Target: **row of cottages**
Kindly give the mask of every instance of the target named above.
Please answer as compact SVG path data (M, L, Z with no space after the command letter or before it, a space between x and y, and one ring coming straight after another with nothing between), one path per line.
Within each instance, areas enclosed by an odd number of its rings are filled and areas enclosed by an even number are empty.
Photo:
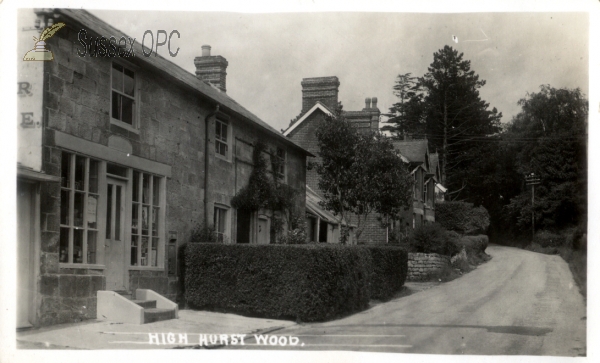
M194 227L201 222L215 226L220 239L228 243L270 243L270 212L245 212L232 208L230 200L247 183L252 167L253 146L259 139L267 145L267 158L279 158L284 164L276 174L298 192L294 207L299 211L305 211L306 162L311 153L258 118L226 94L226 58L210 55L210 47L203 46L201 56L195 58L196 74L191 74L160 55L145 56L139 41L133 45L134 57L100 56L94 43L85 53L78 36L83 29L88 39L128 36L85 11L73 9L46 9L39 11L21 10L18 18L19 52L24 55L35 46L31 36L39 37L42 29L60 22L67 24L36 51L50 52L51 61L22 61L18 69L18 160L17 165L18 327L39 326L72 322L96 317L98 291L108 290L126 293L140 288L150 289L171 299L175 299L177 287L177 250L179 245L188 241Z
M416 228L425 224L435 222L435 203L443 202L446 189L441 183L441 173L439 163L439 157L437 153L430 153L427 139L412 140L406 138L403 140L393 140L394 149L398 151L403 161L408 164L410 172L414 179L413 190L413 200L411 205L400 215L399 220L393 222L391 228L399 228L403 231Z
M325 77L305 78L301 81L302 91L302 109L299 115L292 121L290 126L284 131L284 135L313 154L318 155L319 150L317 142L316 133L319 124L325 120L326 116L333 114L338 106L338 98L340 82L336 76ZM318 185L319 176L314 168L307 171L306 179L307 185L307 205L306 218L308 229L307 238L309 242L334 243L339 242L340 232L340 226L339 217L334 216L331 212L325 210L318 204L322 199ZM379 120L381 113L377 106L377 97L365 99L365 107L358 111L343 111L343 115L361 132L377 132L379 128ZM388 227L383 227L377 215L373 213L367 218L365 227L360 237L360 242L369 243L386 243L388 238ZM352 236L355 225L351 224L347 227L351 230L349 243L354 244L359 243ZM315 163L320 161L319 156L311 159Z

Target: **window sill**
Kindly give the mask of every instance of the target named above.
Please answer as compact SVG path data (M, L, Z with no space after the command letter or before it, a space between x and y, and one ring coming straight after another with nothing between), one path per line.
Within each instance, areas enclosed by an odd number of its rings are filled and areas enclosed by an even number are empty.
M124 129L131 132L138 134L140 133L139 129L136 128L131 125L128 124L119 120L115 119L111 117L111 125L114 125Z
M130 266L129 265L128 270L148 271L164 271L165 269L164 267L148 266Z
M229 158L217 153L215 153L215 158L229 163L233 163L232 162Z
M79 269L93 269L102 270L106 269L106 265L92 264L88 264L68 263L59 263L59 268L64 269L62 268Z

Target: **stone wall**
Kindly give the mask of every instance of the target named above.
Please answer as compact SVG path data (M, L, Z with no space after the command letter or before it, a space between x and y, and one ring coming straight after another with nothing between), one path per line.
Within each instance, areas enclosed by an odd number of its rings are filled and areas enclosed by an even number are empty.
M408 253L408 270L407 281L421 281L426 279L431 274L442 269L444 267L450 264L450 257L433 253L428 254L424 253Z

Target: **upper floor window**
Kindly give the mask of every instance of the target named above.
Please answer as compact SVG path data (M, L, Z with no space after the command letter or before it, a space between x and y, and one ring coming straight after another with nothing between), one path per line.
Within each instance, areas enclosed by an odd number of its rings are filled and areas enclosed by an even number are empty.
M228 122L216 119L215 126L215 142L216 154L220 155L224 157L228 157L228 141L229 143L228 136Z
M428 193L428 188L426 182L423 186L423 202L426 204L428 204L428 197L427 199Z
M414 198L417 199L419 198L419 190L420 190L419 186L419 182L418 171L415 171L413 175L414 175L414 184L413 188L414 192Z
M136 119L135 86L135 71L116 63L113 63L111 73L111 86L112 90L111 99L111 115L112 119L120 121L134 128L137 128Z
M280 178L284 179L285 177L286 165L286 153L284 149L278 147L276 151L275 159L276 157L276 162L274 165L276 169L275 171L274 169L275 175L276 175Z

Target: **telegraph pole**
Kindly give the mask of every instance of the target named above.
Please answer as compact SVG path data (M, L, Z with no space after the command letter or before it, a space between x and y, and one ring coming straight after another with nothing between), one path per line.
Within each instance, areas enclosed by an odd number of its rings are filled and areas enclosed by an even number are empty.
M532 189L532 241L533 241L535 233L535 217L534 213L535 193L535 185L540 184L540 180L538 176L536 176L533 172L530 174L525 176L526 182L527 185L531 185Z

